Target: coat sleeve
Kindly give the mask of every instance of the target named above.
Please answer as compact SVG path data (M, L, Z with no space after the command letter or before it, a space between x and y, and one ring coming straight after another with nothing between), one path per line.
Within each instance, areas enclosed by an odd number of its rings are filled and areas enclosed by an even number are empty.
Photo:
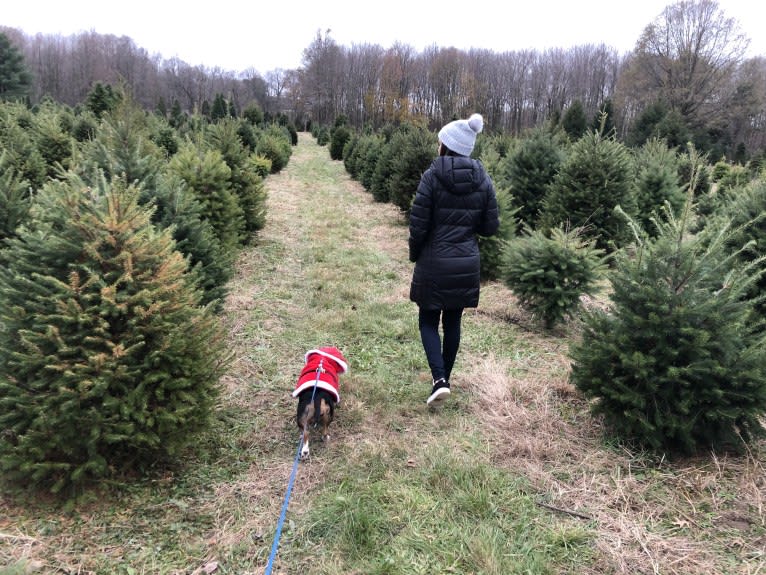
M410 210L409 225L409 261L416 262L427 240L432 224L432 187L430 174L427 171L421 178Z
M487 198L485 206L483 211L481 221L477 233L482 236L492 236L498 231L500 222L499 219L499 211L496 194L493 184L489 176L486 174L483 186L486 190Z

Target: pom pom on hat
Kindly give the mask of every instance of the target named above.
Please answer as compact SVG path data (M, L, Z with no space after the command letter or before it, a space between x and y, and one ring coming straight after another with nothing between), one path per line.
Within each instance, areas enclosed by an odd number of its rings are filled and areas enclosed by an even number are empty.
M474 147L477 134L482 132L483 128L483 118L479 113L474 113L466 120L456 120L449 123L442 128L438 135L440 142L454 152L466 156L470 156Z

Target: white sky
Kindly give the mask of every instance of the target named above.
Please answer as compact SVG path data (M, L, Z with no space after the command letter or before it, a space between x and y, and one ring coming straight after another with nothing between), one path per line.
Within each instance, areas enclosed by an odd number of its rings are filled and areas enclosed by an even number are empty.
M252 68L263 74L277 68L295 68L301 65L302 52L314 39L318 31L330 30L330 37L343 46L368 43L388 48L397 41L410 45L420 52L425 46L454 47L461 49L484 48L497 52L525 49L567 48L577 45L603 43L622 52L632 50L642 30L674 0L528 0L504 3L497 0L438 1L396 0L368 4L360 0L213 2L198 3L187 0L138 0L116 3L100 0L4 0L0 15L0 25L19 28L28 36L39 33L67 35L87 31L131 37L139 47L165 58L178 57L189 64L240 72ZM766 55L766 5L757 0L719 0L718 4L726 16L737 20L743 33L752 41L749 55Z

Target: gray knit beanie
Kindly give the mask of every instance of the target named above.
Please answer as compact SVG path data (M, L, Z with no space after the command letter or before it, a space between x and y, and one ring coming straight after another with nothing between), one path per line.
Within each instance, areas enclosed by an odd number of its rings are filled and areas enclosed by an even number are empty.
M483 127L483 118L479 113L475 113L470 116L468 120L456 120L449 123L442 128L438 134L439 141L455 153L466 156L470 156L474 147L476 135L482 131Z

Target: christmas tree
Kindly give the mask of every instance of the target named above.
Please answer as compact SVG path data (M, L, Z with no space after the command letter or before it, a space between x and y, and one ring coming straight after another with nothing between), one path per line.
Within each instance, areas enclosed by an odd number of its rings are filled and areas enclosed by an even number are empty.
M763 432L762 418L766 409L766 353L758 314L754 313L754 300L748 296L759 276L763 261L742 262L738 255L746 246L731 250L734 229L721 220L694 234L688 233L693 214L692 193L679 217L668 204L662 221L658 220L656 238L641 238L636 252L620 252L612 277L611 309L607 312L593 311L585 315L584 337L570 348L573 384L594 402L593 411L602 415L608 427L623 439L663 453L692 453L703 449L736 448Z
M0 254L0 463L6 478L45 486L55 492L155 462L158 457L175 454L206 426L217 394L217 383L226 363L222 329L211 309L199 305L200 293L187 272L187 261L175 248L169 231L159 231L150 223L151 209L138 204L139 191L122 180L102 181L90 188L73 174L66 180L47 184L36 197L29 225L22 226Z

